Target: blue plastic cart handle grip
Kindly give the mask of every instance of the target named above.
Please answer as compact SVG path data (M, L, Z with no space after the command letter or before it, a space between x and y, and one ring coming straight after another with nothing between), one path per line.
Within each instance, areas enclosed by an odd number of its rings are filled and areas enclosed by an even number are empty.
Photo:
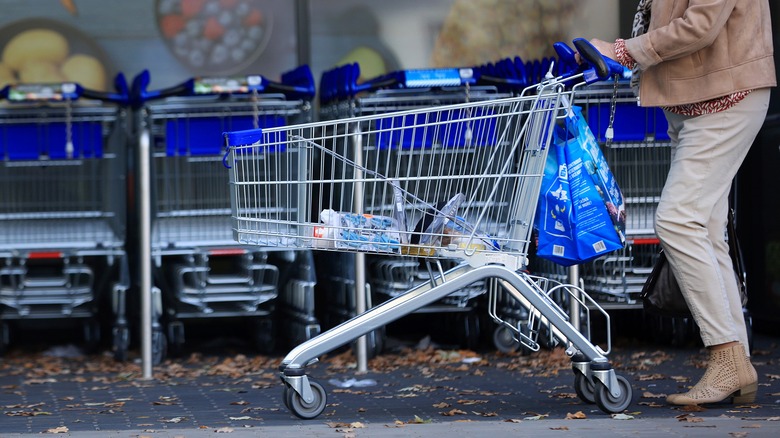
M592 68L584 72L584 81L589 84L600 81L606 80L615 75L625 78L630 76L630 71L617 62L604 56L589 42L582 38L578 38L572 41L575 47L581 56Z

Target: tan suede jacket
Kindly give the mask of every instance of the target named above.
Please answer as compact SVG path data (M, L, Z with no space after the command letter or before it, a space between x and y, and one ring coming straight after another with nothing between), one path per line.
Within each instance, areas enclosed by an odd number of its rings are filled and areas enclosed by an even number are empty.
M640 102L642 106L671 106L699 102L727 95L734 92L776 86L776 78L774 65L772 33L768 0L653 0L648 33L626 40L626 50L636 61L641 69L640 84Z

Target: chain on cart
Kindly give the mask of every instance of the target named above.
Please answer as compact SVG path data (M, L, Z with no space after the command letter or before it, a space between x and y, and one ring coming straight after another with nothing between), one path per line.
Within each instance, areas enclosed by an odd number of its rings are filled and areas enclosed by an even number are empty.
M247 331L262 352L275 349L278 333L289 333L291 343L299 343L318 333L319 327L313 315L313 290L315 282L310 253L242 247L237 246L230 231L229 219L230 205L226 174L222 162L224 149L221 132L277 127L310 121L313 83L308 67L304 66L284 74L279 84L259 75L239 78L195 78L173 87L158 91L145 91L149 81L148 72L136 78L135 91L141 103L139 123L150 139L151 167L151 255L154 268L154 330L152 337L154 363L159 363L168 351L178 352L185 342L184 323L205 322L212 318L242 318L249 326Z
M126 108L128 88L123 76L116 79L117 93L104 93L86 89L75 83L51 84L19 84L6 87L2 93L4 100L0 111L0 352L9 343L11 328L25 329L39 324L82 325L87 348L96 348L101 338L102 309L111 309L112 319L108 324L113 337L113 353L120 359L126 355L127 322L125 297L129 282L125 242L127 228L125 202L128 125Z
M574 42L592 68L568 72L529 87L515 97L337 119L301 125L227 133L226 164L229 168L232 229L237 242L248 245L420 258L431 266L431 276L405 293L392 298L297 346L284 358L280 367L286 406L300 418L315 418L326 408L326 390L307 376L306 367L327 353L389 323L436 302L476 282L488 282L507 293L532 315L528 333L523 333L511 323L506 326L530 348L537 348L538 327L544 326L572 358L576 391L583 401L597 404L604 412L621 412L631 403L632 391L628 381L614 372L606 356L611 348L608 323L606 350L590 342L587 332L571 323L567 312L552 295L566 294L588 312L596 312L608 319L606 312L580 288L530 275L525 271L533 224L546 158L556 121L566 116L579 83L597 82L618 73L591 45L581 39ZM446 271L441 260L461 261Z

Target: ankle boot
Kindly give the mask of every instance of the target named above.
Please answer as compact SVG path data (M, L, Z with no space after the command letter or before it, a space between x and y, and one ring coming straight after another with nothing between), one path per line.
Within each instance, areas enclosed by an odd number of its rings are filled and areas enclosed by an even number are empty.
M711 350L706 371L700 381L686 393L667 395L667 402L676 405L693 405L715 403L731 398L733 403L752 403L755 399L757 388L757 374L741 343L724 349Z

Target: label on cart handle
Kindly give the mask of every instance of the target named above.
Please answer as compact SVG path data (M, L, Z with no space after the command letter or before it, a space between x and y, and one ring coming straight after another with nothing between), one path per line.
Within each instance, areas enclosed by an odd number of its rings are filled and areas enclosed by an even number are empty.
M76 99L79 97L78 88L75 83L60 83L56 84L18 84L10 86L7 99L14 102L35 101L60 101L68 99Z
M194 82L194 94L215 94L238 93L247 93L254 89L256 89L262 85L262 77L257 75L250 75L250 76L234 78L218 77L214 77L196 78Z
M432 87L455 86L459 86L473 77L473 71L467 68L461 69L452 68L450 69L422 69L408 70L404 71L405 79L405 85L408 87Z

